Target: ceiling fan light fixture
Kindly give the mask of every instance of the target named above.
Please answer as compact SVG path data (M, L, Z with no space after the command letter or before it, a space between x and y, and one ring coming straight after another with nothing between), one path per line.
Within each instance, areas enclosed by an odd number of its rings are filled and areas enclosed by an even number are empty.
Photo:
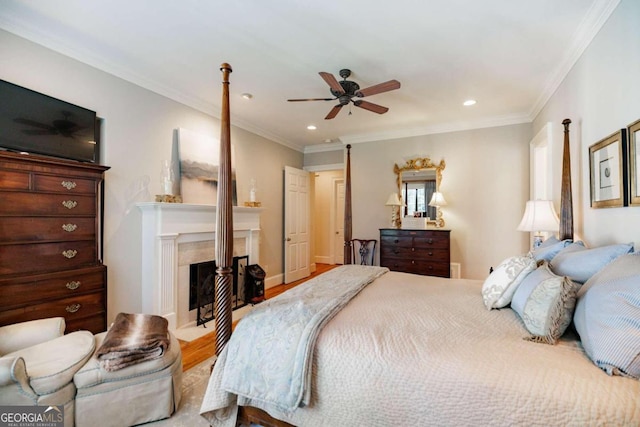
M318 128L314 125L308 125L307 128L309 130L315 130Z
M477 101L473 99L469 99L463 102L464 107L465 106L471 106L476 104L477 102Z
M241 97L246 100L250 100L254 97L253 96L251 93L243 93L242 92Z

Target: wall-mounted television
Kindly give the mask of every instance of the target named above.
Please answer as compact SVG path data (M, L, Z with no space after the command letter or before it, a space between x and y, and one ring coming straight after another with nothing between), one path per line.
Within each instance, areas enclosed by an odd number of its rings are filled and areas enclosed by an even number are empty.
M99 125L96 112L5 81L0 79L0 149L55 157L85 162L99 163Z

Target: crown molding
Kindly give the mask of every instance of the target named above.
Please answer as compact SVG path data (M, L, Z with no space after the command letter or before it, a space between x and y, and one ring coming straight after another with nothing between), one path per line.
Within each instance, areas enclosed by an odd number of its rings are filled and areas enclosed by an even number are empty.
M532 122L556 91L605 23L619 4L621 0L596 0L591 7L578 27L573 37L573 40L563 59L547 81L544 88L531 109L529 115Z

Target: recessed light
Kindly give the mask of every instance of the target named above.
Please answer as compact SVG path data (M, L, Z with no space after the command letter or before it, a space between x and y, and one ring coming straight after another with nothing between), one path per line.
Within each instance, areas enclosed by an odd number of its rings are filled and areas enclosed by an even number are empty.
M471 106L476 104L476 100L470 99L465 101L464 101L463 105L466 106Z
M243 99L249 100L253 98L253 95L249 93L245 93L241 94L241 96Z
M309 130L315 130L318 128L314 125L308 125L307 128Z

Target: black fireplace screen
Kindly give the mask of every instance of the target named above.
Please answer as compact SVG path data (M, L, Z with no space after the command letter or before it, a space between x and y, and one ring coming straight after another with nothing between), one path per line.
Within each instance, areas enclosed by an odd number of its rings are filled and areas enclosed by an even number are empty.
M189 310L197 309L197 316L196 321L197 325L204 324L215 318L214 312L216 265L215 261L207 261L190 265L190 281L189 304ZM242 307L246 305L245 279L245 269L248 264L248 256L233 257L233 276L232 299L232 309L234 310Z

